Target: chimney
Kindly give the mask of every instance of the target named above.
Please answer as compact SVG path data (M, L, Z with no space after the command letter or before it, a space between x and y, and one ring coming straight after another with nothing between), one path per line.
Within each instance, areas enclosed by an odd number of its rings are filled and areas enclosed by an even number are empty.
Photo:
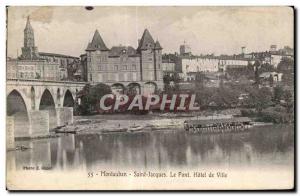
M247 47L243 46L241 48L241 54L245 54L246 52L246 48Z
M277 51L277 45L271 45L270 47L270 51L274 52Z

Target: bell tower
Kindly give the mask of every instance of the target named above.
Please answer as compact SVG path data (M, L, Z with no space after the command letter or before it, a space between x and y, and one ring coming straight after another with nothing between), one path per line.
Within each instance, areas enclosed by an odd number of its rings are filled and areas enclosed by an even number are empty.
M34 60L39 59L39 56L37 47L35 47L34 36L34 31L30 23L30 18L28 15L27 20L27 22L24 31L24 47L22 47L22 52L21 59L28 60Z
M33 47L35 46L34 41L34 32L32 27L30 23L30 18L28 15L27 19L26 28L25 26L24 33L24 47Z

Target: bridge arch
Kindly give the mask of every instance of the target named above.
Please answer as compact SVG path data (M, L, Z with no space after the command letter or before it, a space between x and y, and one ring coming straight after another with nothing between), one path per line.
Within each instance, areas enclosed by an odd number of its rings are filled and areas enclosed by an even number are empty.
M67 89L65 92L63 103L63 107L74 107L75 102L72 94L70 90Z
M157 90L157 84L154 82L146 82L144 85L144 94L154 94Z
M57 126L56 111L55 106L55 102L53 97L49 90L46 88L43 93L41 97L39 108L39 110L45 110L49 111L49 128L51 129L56 127Z
M22 95L21 94L20 92L16 90L13 90L8 94L7 99L7 115L10 116L16 113L21 112L26 112L27 114L27 107Z
M129 83L127 86L127 93L131 95L141 94L141 85L138 83L132 82L134 83Z
M16 137L27 137L30 130L29 122L28 109L24 100L24 96L18 91L17 90L13 90L8 94L7 99L7 116L13 116L14 118L14 133Z
M112 93L117 95L118 94L124 94L125 90L126 90L125 86L121 83L115 83L111 85L111 87Z
M41 97L39 108L41 110L46 110L44 109L48 110L47 109L55 108L55 102L53 97L49 90L46 88L43 92L42 96Z

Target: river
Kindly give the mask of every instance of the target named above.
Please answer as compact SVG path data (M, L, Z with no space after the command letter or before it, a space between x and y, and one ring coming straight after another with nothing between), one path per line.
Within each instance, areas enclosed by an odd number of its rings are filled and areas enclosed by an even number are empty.
M293 170L294 158L294 128L290 125L271 125L255 127L248 130L250 131L241 133L209 134L190 133L182 130L167 130L149 131L134 133L85 134L75 135L71 134L65 135L55 138L39 139L27 141L17 141L16 145L30 146L30 149L22 151L13 151L7 152L8 164L10 168L21 169L25 166L36 166L43 167L50 170L78 170L105 169L132 168L144 170L145 169L180 169L184 168L197 169L212 167L236 169L264 167L273 168L281 168Z

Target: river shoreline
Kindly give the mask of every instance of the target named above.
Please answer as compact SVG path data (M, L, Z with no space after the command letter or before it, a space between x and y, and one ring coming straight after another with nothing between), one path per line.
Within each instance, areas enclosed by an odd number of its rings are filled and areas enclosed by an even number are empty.
M62 128L62 132L69 132L76 131L76 134L102 133L115 133L124 132L128 131L131 127L140 127L144 131L156 131L168 129L179 130L184 130L184 121L189 120L205 120L209 119L211 120L223 118L235 118L230 115L201 116L175 115L165 115L167 114L159 115L124 115L118 114L120 115L106 115L84 116L77 116L73 119L76 121L71 125L68 125ZM254 125L257 126L271 125L274 123L254 122Z
M132 132L161 131L166 130L173 130L184 131L184 121L189 120L205 120L209 119L212 120L220 118L235 118L231 115L225 115L219 114L212 116L195 116L195 114L188 113L186 114L182 113L182 114L165 113L163 114L149 114L145 115L123 114L105 115L79 116L74 116L74 123L56 128L50 131L48 135L38 137L26 138L16 138L16 141L36 139L48 139L52 138L59 137L64 134L110 134L126 132L131 132L130 130L133 127L137 127L137 130ZM274 123L258 122L253 121L254 126L260 126L271 125Z

